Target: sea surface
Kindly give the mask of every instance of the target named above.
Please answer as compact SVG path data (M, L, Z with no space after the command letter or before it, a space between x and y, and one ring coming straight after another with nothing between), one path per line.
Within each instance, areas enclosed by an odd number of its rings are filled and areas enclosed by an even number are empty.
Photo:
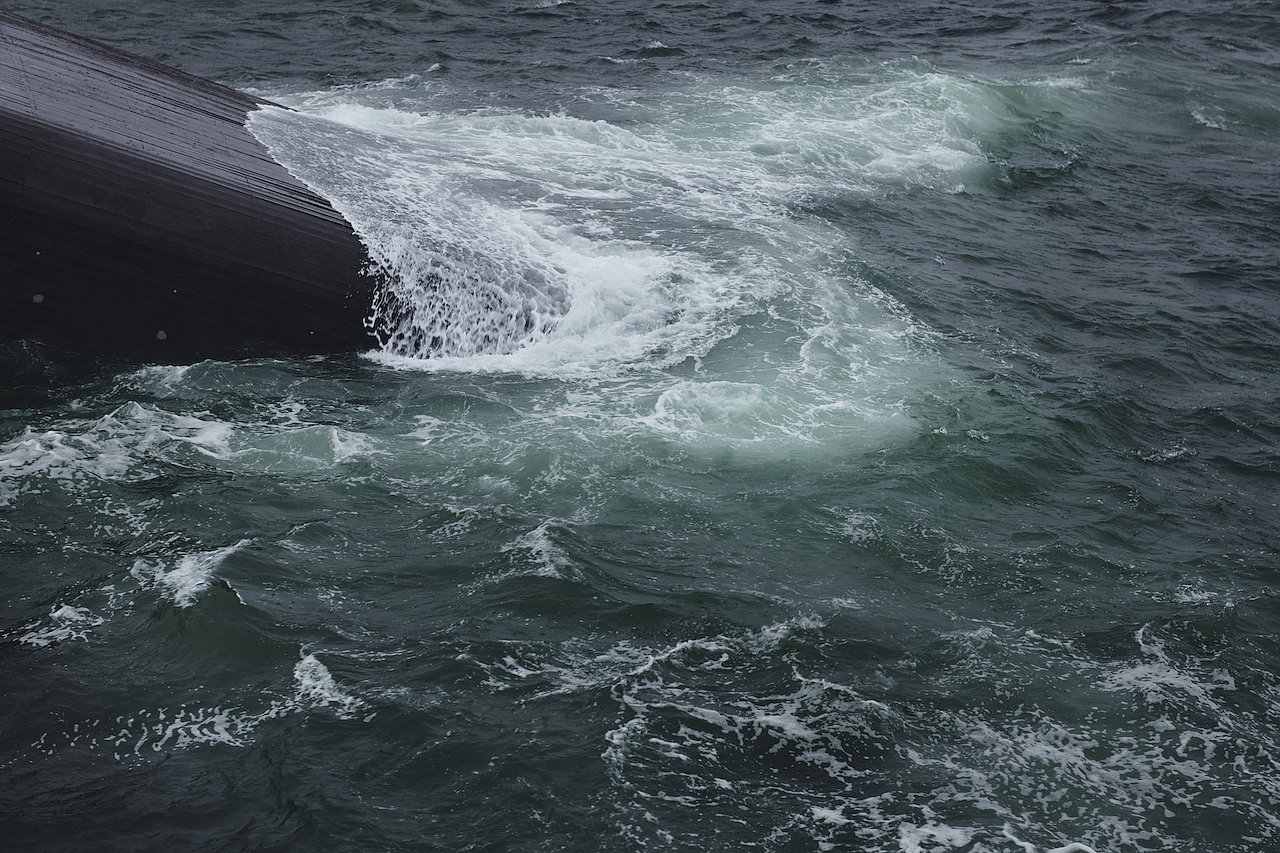
M36 0L0 6L292 106L255 113L251 132L355 225L386 288L370 311L384 345L364 354L179 363L23 364L12 349L0 377L0 846L17 851L896 851L900 853L1258 853L1280 850L1280 15L1275 2L898 2L258 0Z

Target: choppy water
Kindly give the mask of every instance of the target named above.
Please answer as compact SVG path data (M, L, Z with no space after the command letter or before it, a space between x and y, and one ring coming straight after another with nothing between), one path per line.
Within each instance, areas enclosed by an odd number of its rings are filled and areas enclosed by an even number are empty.
M360 356L164 365L30 365L10 351L0 403L0 825L13 849L1011 851L1262 851L1280 846L1280 605L1277 598L1280 504L1280 19L1272 3L972 4L492 2L219 3L201 11L139 3L4 3L15 10L295 106L256 114L253 133L357 225L377 269L394 283L376 306L385 350Z

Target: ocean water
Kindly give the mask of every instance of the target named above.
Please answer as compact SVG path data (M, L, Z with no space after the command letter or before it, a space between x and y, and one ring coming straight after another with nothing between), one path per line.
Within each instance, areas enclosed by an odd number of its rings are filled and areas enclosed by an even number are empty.
M590 0L219 2L182 10L154 0L2 2L1 6L292 106L255 113L252 133L354 223L385 286L370 314L383 346L363 354L166 364L33 364L11 349L0 371L0 830L12 850L966 851L970 853L1250 853L1280 849L1280 19L1270 2L1103 3L601 2Z

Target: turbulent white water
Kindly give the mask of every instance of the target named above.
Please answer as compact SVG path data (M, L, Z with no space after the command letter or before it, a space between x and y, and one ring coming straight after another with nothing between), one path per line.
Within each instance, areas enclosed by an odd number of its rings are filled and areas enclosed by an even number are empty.
M907 326L886 299L831 273L855 248L822 221L796 213L807 204L852 193L870 195L915 186L955 193L991 167L981 153L981 135L1000 121L998 101L983 86L909 63L861 76L817 66L758 81L755 87L699 79L655 102L632 103L640 94L605 90L594 93L602 108L620 102L652 119L620 124L561 115L432 113L430 77L286 97L305 114L264 108L249 125L280 162L326 197L353 223L386 287L371 319L389 356L443 356L471 367L575 375L607 365L668 365L703 356L754 312L780 313L801 323L802 344L832 328L851 326L858 332L841 341L849 352L876 355L874 338L901 334Z
M488 110L465 114L434 113L431 75L282 98L303 112L267 108L253 115L250 128L290 170L334 203L366 244L382 289L370 321L383 344L373 358L400 369L495 372L535 377L602 380L611 386L596 402L604 418L623 418L662 435L741 446L757 442L877 441L905 426L902 401L947 381L947 368L929 351L928 333L888 296L850 273L859 248L808 209L830 200L917 191L956 193L997 169L982 153L983 138L1010 120L994 89L911 62L860 72L813 63L749 84L698 78L662 96L604 89L591 94L601 109L623 105L646 121L617 122Z

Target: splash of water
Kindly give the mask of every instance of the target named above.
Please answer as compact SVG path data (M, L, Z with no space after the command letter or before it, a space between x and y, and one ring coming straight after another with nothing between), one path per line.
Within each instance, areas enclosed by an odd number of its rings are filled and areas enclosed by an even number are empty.
M470 356L485 353L509 353L549 334L559 325L569 303L564 271L548 261L544 238L525 223L511 221L501 208L461 188L446 152L425 150L406 141L362 131L339 123L270 108L255 116L250 126L302 179L321 190L355 228L369 253L368 273L380 282L367 324L386 353L405 356Z

